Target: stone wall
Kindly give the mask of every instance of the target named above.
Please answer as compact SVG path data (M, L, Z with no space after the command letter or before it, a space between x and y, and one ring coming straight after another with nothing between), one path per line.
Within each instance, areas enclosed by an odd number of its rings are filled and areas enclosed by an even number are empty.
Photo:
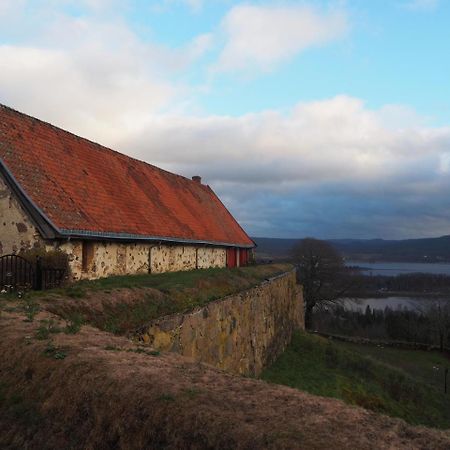
M226 267L226 250L223 248L205 247L185 246L176 246L160 245L151 247L150 260L150 272L157 273L177 271L192 270L197 268Z
M73 279L93 279L115 275L147 273L158 273L191 270L198 268L221 267L226 267L226 250L222 248L168 245L140 244L131 243L125 244L120 244L112 242L98 242L94 241L89 244L93 246L93 256L86 271L82 271L82 241L75 240L58 245L58 247L69 255L69 262Z
M93 256L85 272L83 271L82 258L82 246L87 245L75 240L58 245L58 247L69 255L69 263L74 280L85 279L93 279L115 275L147 273L156 273L191 270L198 268L221 267L226 267L226 250L221 248L207 247L159 245L149 244L137 244L133 243L123 244L111 242L99 242L93 241L88 244L93 246L92 252Z
M59 244L58 248L69 255L69 264L71 271L72 280L89 279L95 279L115 275L137 274L149 272L149 245L132 243L124 244L109 242L85 241L85 243L79 240L73 240ZM92 246L92 257L87 266L85 271L83 270L82 251L83 244Z
M197 263L197 268L222 267L226 267L226 250L222 248L204 247L198 248Z
M0 176L0 256L19 252L23 250L42 245L42 240L36 228L28 218L26 214L13 194L2 178Z
M157 350L178 352L183 355L234 373L252 376L258 376L262 369L271 363L283 352L290 341L293 330L304 329L303 302L302 291L296 283L295 270L264 282L256 287L211 303L188 314L178 314L162 318L153 322L137 333L139 339Z

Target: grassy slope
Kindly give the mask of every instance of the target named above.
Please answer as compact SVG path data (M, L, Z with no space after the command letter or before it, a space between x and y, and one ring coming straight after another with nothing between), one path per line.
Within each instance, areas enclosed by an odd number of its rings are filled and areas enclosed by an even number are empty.
M292 269L289 264L274 264L230 269L211 269L169 273L111 277L92 281L81 281L66 288L27 294L23 302L23 307L43 308L76 324L89 323L100 329L118 334L131 332L157 318L170 314L186 312L215 300L253 287L267 278L272 277ZM0 297L0 308L7 303L7 297ZM16 297L9 300L17 301Z
M46 311L40 311L33 321L26 321L22 312L1 312L0 321L0 449L125 449L132 450L165 448L170 449L234 449L239 450L262 449L335 449L438 449L449 448L450 433L410 426L401 421L346 405L342 402L313 396L297 390L248 378L236 377L184 358L174 353L154 353L133 344L130 340L85 326L77 334L55 333L45 339L36 338L40 321L52 318Z
M444 390L444 370L446 367L450 368L450 361L447 356L436 351L420 351L368 345L349 343L347 342L335 341L335 345L341 348L368 356L393 368L400 369L419 381L433 386L441 392ZM448 376L449 387L450 385L450 376Z
M371 347L351 348L351 344L334 343L320 337L297 333L287 351L269 368L264 371L262 378L268 381L289 386L322 396L339 398L348 403L357 405L396 417L400 417L413 424L420 424L442 428L450 428L450 401L426 376L427 367L431 364L444 361L435 355L417 351L415 356L401 350L392 349L381 358L382 350ZM406 373L415 364L420 367Z

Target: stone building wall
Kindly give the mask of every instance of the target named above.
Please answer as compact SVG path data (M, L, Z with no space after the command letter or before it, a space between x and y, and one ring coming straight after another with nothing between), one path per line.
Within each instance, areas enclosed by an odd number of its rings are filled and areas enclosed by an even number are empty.
M185 246L176 246L160 245L151 247L150 262L150 271L153 273L158 273L175 271L192 270L197 268L226 267L226 252L225 248Z
M174 246L160 245L151 247L150 260L150 269L151 273L157 273L197 269L196 268L196 247L192 246Z
M43 242L36 228L29 219L12 192L0 176L0 256L15 253L37 246L43 245Z
M198 249L197 260L198 268L222 267L226 267L226 250L223 248L201 247Z
M83 244L82 240L72 240L60 244L56 247L69 255L69 264L73 280L88 279L95 279L115 275L137 274L149 272L149 245L129 243L127 244L120 244L112 242L107 242L87 241ZM86 270L83 270L83 245L88 245L92 246L92 257L87 265Z
M178 352L183 355L234 373L255 376L259 375L263 368L270 364L283 352L290 341L294 330L304 328L303 300L302 291L296 283L295 270L269 280L251 289L211 303L188 314L178 314L155 320L137 334L139 339L157 350Z
M55 246L69 255L69 265L71 269L72 280L89 279L95 279L115 275L151 273L158 273L199 269L213 267L226 267L226 250L222 248L186 246L178 246L130 243L124 244L112 242L101 242L93 241L87 244L79 240L72 240ZM88 265L87 270L83 271L83 245L93 245L92 258ZM48 245L47 249L54 249L54 245Z

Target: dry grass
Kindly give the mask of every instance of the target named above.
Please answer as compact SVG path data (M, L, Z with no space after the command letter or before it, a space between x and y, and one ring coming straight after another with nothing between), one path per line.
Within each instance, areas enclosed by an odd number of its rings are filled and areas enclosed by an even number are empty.
M92 324L97 328L117 334L128 334L157 318L174 313L186 312L215 300L253 287L266 279L293 269L289 264L274 264L231 269L212 269L150 275L121 276L91 281L83 281L64 289L28 294L28 301L35 302L42 308L69 320Z
M183 449L322 449L326 448L341 449L355 448L362 449L441 449L450 447L450 435L446 432L410 426L404 422L346 405L340 401L315 397L296 390L251 379L242 379L185 359L175 354L157 354L140 350L126 339L84 325L78 334L54 333L45 341L34 338L41 321L53 319L55 326L64 325L47 312L39 312L32 322L25 322L23 312L9 311L0 316L0 381L0 447L7 449L25 448L32 449L127 449L160 448Z

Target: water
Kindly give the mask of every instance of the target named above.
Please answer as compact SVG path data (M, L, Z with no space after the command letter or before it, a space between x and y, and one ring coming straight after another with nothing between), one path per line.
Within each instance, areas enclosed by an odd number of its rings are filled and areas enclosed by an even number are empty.
M417 273L425 273L450 275L450 264L441 263L418 263L396 262L381 262L371 263L352 261L346 261L347 266L358 266L362 268L362 273L366 275L374 275L395 276L400 274ZM356 302L350 299L344 299L344 305L350 309L358 309L365 310L366 306L370 306L373 309L379 309L384 310L387 306L394 310L401 308L416 310L426 307L426 305L436 301L436 298L424 297L418 297L400 297L370 298L358 299ZM441 298L440 301L450 301L450 298Z
M384 298L367 298L354 300L350 299L343 299L343 303L346 309L360 310L364 311L368 305L372 309L384 310L387 306L394 310L402 308L403 309L415 310L417 311L426 308L427 304L432 304L438 301L443 302L450 302L450 298L444 298L436 299L438 298L412 297L388 297Z
M353 261L346 261L346 266L358 266L362 268L362 273L365 275L376 275L395 276L400 274L415 273L420 273L441 274L450 275L450 264L440 263L419 263L397 262L378 262L374 263Z

